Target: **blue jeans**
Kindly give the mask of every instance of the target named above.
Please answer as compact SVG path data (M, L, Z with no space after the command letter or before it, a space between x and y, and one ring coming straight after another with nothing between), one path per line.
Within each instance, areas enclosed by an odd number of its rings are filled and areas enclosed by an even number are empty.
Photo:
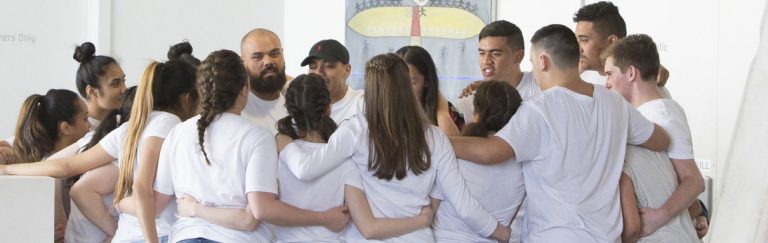
M161 243L168 243L169 241L169 236L167 235L163 236L159 236L158 238L158 242ZM141 240L143 241L137 241L132 243L144 243L145 241Z
M197 238L187 239L176 242L178 243L221 243L216 241L215 241L200 237Z

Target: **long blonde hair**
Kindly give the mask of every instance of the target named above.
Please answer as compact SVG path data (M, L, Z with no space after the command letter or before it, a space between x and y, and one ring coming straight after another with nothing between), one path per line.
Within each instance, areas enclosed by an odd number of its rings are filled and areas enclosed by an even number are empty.
M120 163L120 171L114 194L114 203L116 204L124 198L132 195L133 177L135 164L140 137L146 127L153 110L180 110L180 98L182 94L189 94L193 103L197 102L197 94L195 86L195 69L189 64L179 61L172 60L165 63L153 62L145 69L137 89L131 111L122 147L123 152L119 159Z

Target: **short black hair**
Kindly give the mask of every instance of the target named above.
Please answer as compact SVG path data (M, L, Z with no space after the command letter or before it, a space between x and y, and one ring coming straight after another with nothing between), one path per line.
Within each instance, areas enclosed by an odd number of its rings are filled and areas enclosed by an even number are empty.
M512 50L523 49L524 51L524 42L522 32L520 28L514 24L508 21L504 20L499 20L490 23L484 27L481 31L479 35L479 41L487 37L506 37L507 44Z
M643 80L652 81L656 81L656 77L660 68L660 59L656 44L649 35L641 34L634 34L626 37L613 44L603 53L604 58L613 57L614 65L618 67L623 73L629 66L633 66L639 70L640 75Z
M553 24L541 28L535 32L531 40L533 47L547 52L552 59L555 65L560 68L569 68L578 66L580 54L579 44L573 31L569 28L563 25L557 24Z
M624 38L627 34L625 21L620 14L617 6L610 2L606 1L602 1L587 5L579 9L575 14L573 18L573 22L585 21L592 22L595 31L605 37L612 35L615 35L620 38Z

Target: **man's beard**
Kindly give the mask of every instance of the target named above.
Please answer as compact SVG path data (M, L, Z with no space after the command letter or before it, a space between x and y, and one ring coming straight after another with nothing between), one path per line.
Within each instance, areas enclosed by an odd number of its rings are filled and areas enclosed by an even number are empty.
M286 78L285 69L280 70L276 67L269 67L262 69L259 77L254 77L249 71L249 80L252 90L258 93L271 93L276 92L282 90L287 81L286 82ZM275 72L275 75L264 77L269 72Z

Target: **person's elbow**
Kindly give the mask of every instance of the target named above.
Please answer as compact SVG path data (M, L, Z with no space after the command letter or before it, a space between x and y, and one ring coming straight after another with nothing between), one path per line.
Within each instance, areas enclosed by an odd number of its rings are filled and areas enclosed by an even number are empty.
M242 220L238 221L241 222L240 226L238 230L245 231L255 231L259 228L260 224L261 221L257 220L254 216L253 214L245 214Z
M654 123L654 129L650 138L644 143L641 146L654 151L666 151L669 147L671 143L671 139L664 129L660 126Z
M700 175L697 176L692 176L689 178L687 178L685 179L690 180L690 182L697 196L705 191L705 183L703 177Z
M370 240L382 240L386 239L385 236L375 229L375 227L368 227L360 225L357 225L358 230L365 239Z
M631 225L633 226L626 227L622 233L622 243L632 243L636 242L640 239L642 227L639 225Z

